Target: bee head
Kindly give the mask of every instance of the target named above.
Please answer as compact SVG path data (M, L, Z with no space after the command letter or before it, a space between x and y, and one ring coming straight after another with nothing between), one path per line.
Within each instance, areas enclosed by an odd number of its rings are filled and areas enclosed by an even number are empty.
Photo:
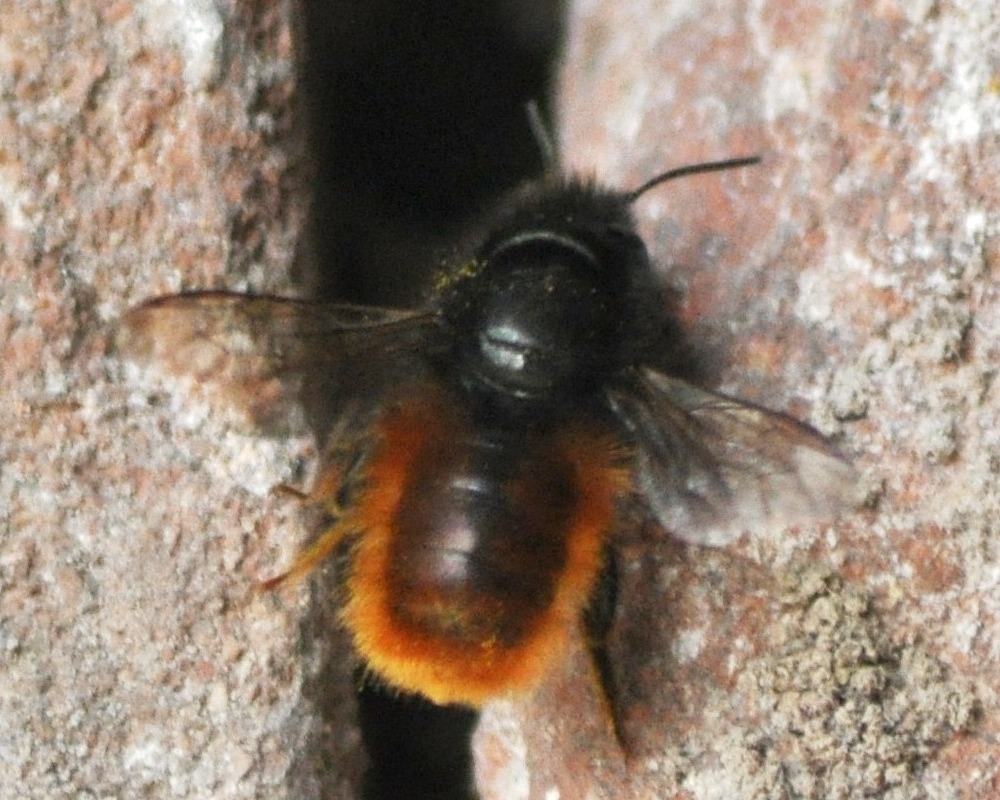
M457 332L459 370L466 380L498 395L521 399L557 398L584 393L622 365L623 343L630 335L640 295L656 300L646 250L636 233L629 209L620 196L580 184L558 186L521 198L508 207L452 283L447 283L442 298L444 315Z

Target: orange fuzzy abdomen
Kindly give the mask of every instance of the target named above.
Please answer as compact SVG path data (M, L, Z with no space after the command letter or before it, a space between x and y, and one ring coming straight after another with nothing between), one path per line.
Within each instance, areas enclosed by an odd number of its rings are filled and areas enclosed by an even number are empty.
M613 441L595 426L570 424L542 434L503 432L475 425L442 395L388 412L379 427L379 441L366 476L367 487L355 510L362 534L353 555L344 620L369 667L393 687L422 694L434 702L479 705L492 697L531 688L563 651L588 600L601 565L603 546L614 515L615 497L624 484Z

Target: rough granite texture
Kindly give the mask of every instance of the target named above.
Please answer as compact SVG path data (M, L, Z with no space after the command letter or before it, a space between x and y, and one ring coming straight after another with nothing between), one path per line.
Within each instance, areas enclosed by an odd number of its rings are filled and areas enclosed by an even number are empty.
M96 3L31 0L4 8L0 37L0 364L3 395L0 411L0 798L299 798L320 796L316 768L301 769L299 760L322 752L343 767L326 779L333 797L360 773L357 735L326 737L306 690L337 638L307 635L306 586L280 597L260 596L252 588L302 536L296 507L268 492L273 483L300 479L292 471L310 444L250 438L103 355L106 336L122 310L149 296L194 287L286 289L304 218L304 162L296 108L294 2L244 3L197 0ZM340 713L351 718L349 675L345 674Z
M994 380L1000 349L1000 13L994 0L951 2L585 2L572 3L558 98L565 164L626 188L678 164L750 153L765 157L760 167L685 180L648 194L635 207L664 278L682 293L681 313L715 387L805 417L839 440L864 473L867 507L833 525L795 531L762 531L720 551L680 544L650 525L622 532L623 592L614 644L630 753L626 759L611 738L581 652L533 696L489 707L476 738L478 773L485 799L670 798L674 800L1000 797L1000 456L1000 405ZM275 484L307 482L314 445L307 438L263 439L233 429L202 406L104 355L104 340L120 312L145 297L190 287L286 290L301 234L307 195L296 108L294 3L24 1L5 9L0 27L0 630L0 795L4 798L350 798L364 764L352 718L350 659L321 580L262 597L254 583L287 562L308 532L294 501L269 491Z

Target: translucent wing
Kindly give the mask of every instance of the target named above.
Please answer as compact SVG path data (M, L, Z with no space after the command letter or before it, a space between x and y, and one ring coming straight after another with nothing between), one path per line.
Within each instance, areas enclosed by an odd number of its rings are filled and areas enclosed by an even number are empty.
M201 292L156 298L130 310L122 319L114 341L119 353L129 359L154 366L164 375L193 381L207 393L208 400L238 413L254 426L270 430L283 428L295 403L321 403L330 408L370 396L388 383L399 383L425 363L414 355L431 347L436 323L433 314L222 292Z
M661 526L688 542L723 546L745 531L787 526L831 517L853 501L857 473L838 451L812 428L787 416L728 397L705 391L648 368L631 373L608 391L608 401L635 443L634 477L638 487Z

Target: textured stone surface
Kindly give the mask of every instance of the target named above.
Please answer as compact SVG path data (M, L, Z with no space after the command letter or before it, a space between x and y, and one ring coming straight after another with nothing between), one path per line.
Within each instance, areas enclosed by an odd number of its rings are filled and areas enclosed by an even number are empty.
M252 588L299 537L296 508L267 493L274 482L289 480L308 443L265 441L237 435L202 410L177 403L160 386L144 385L101 354L108 327L126 307L148 296L193 287L286 288L303 218L302 156L296 135L292 3L138 2L101 3L28 1L5 9L0 38L0 370L0 777L4 798L318 797L316 769L300 769L299 754L330 749L358 774L357 741L326 737L308 693L334 639L311 637L318 647L299 646L306 589L282 598L259 597ZM330 779L329 796L344 796L349 767ZM350 715L348 676L340 712Z
M616 657L625 685L625 720L633 757L616 759L587 694L583 660L524 708L488 717L480 731L488 797L848 798L987 797L1000 792L997 752L1000 597L997 533L999 407L994 384L997 351L1000 142L1000 13L990 0L915 4L891 2L581 2L573 3L559 94L564 158L569 166L626 188L680 164L754 153L764 156L762 166L674 183L641 198L636 209L665 278L682 292L681 314L714 386L804 417L840 440L862 469L870 507L833 525L795 531L762 531L722 551L681 545L655 530L631 532L622 543L625 576ZM495 766L518 778L515 790L506 791Z

